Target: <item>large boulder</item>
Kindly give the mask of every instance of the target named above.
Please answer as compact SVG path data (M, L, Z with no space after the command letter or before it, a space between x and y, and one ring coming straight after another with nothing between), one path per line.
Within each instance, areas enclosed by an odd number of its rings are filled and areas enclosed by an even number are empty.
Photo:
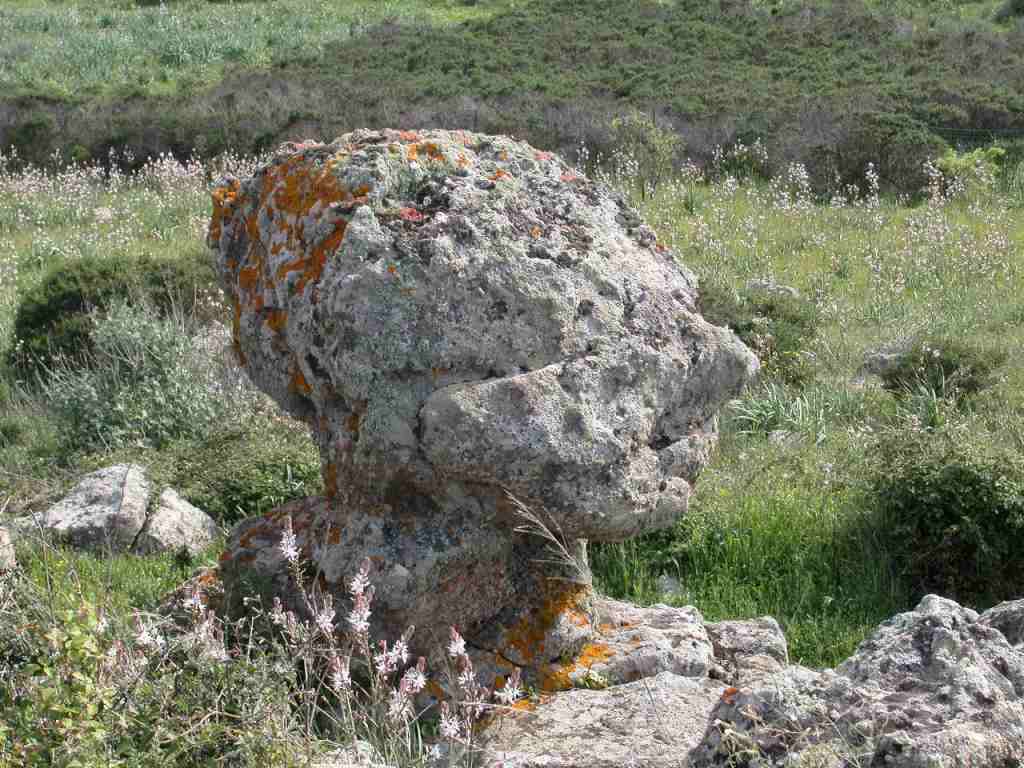
M564 541L567 552L582 552L582 539L617 540L669 525L687 509L691 485L716 435L716 412L755 373L757 360L730 331L706 323L696 310L696 281L627 204L551 155L509 138L454 131L363 131L327 143L290 144L249 179L224 178L217 184L208 238L234 309L234 345L240 361L256 384L311 427L320 449L327 497L243 523L232 536L223 564L227 588L248 578L302 609L273 550L290 524L326 588L343 597L345 584L366 554L374 558L380 628L392 637L413 622L422 638L458 625L471 642L541 664L581 648L596 621L584 567L551 566L542 539L518 533L516 498Z

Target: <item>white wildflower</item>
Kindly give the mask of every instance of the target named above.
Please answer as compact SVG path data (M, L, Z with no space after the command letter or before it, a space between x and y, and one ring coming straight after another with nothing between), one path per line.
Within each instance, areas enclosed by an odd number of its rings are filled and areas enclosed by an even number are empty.
M297 541L293 529L291 516L289 515L286 520L286 525L282 533L282 537L279 545L279 549L284 558L291 564L297 563L299 556L299 550L297 546Z

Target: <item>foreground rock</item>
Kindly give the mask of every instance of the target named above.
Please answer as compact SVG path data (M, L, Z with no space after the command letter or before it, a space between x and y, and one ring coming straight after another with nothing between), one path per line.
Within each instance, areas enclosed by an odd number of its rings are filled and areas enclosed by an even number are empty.
M727 330L709 325L696 311L696 282L626 204L553 157L512 139L460 132L357 131L326 144L289 145L250 179L223 179L216 188L209 235L234 312L235 350L253 382L311 427L320 448L326 494L241 524L232 535L222 566L227 591L239 595L259 584L303 612L276 550L289 522L305 555L323 576L321 587L339 598L365 555L375 562L375 630L392 639L412 623L421 645L457 626L472 646L535 672L585 648L598 623L585 563L583 540L617 540L669 525L686 510L692 483L716 437L716 412L756 372L756 358ZM574 563L552 566L542 538L515 531L521 520L509 494L526 505L578 555Z
M693 766L752 764L755 758L771 766L799 759L821 766L865 765L922 768L939 765L988 766L995 768L1017 765L1024 754L1024 655L1012 646L1005 636L972 611L940 597L927 596L913 612L903 613L884 623L839 668L818 672L796 666L723 698L709 714L707 734L691 756Z
M205 513L186 502L172 489L165 489L157 499L152 498L151 485L143 468L135 465L114 465L89 474L80 481L65 498L48 509L37 521L25 518L16 524L20 535L30 535L38 530L50 533L73 546L96 551L129 552L140 554L168 551L185 551L194 556L211 544L218 531L216 523Z

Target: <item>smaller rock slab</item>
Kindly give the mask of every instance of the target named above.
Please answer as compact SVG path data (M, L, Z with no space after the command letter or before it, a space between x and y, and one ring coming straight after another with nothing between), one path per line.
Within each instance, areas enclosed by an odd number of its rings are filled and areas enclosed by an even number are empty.
M172 488L166 488L159 498L156 510L150 515L135 541L133 551L139 554L146 554L165 551L184 551L194 557L212 543L218 532L217 524L204 512L182 499Z
M685 763L687 753L695 747L707 726L709 714L727 688L718 681L682 676L666 671L651 678L602 690L575 690L554 695L534 708L520 709L497 717L481 734L480 741L487 755L483 763L488 768L621 768L633 765L648 768L678 768Z
M150 485L143 468L135 465L114 465L94 472L83 478L65 498L47 510L43 517L43 526L75 546L85 549L123 551L130 549L146 522Z

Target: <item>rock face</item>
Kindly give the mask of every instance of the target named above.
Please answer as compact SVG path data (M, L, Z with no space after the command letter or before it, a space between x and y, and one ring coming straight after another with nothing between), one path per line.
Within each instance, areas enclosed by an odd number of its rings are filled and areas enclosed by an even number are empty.
M54 534L73 546L100 551L147 553L185 550L194 556L211 543L218 532L216 524L208 515L182 499L170 487L152 504L151 485L143 468L133 465L114 465L92 473L83 478L67 496L44 513L40 521L41 528ZM36 526L30 518L17 525L21 535L31 535Z
M686 510L691 485L716 435L715 412L756 372L757 360L730 332L706 323L695 310L696 282L627 205L550 155L508 138L458 132L357 131L328 144L289 145L250 179L223 179L213 192L214 208L208 238L233 305L235 350L254 383L310 426L319 444L327 495L239 526L222 563L227 584L252 576L287 598L287 579L272 552L290 512L300 546L324 575L327 589L340 593L365 554L375 557L378 619L392 637L413 622L421 638L457 625L471 642L543 663L581 648L596 619L585 574L536 563L544 554L542 540L513 532L518 521L508 493L533 510L577 552L584 539L617 540L668 525Z
M1015 766L1024 755L1024 656L1003 634L973 612L939 596L926 596L913 612L901 614L884 623L838 669L819 672L795 666L723 698L710 714L707 734L691 756L693 766L750 764L758 758L772 765L799 758L810 764L827 766L862 765L922 768L939 765Z

